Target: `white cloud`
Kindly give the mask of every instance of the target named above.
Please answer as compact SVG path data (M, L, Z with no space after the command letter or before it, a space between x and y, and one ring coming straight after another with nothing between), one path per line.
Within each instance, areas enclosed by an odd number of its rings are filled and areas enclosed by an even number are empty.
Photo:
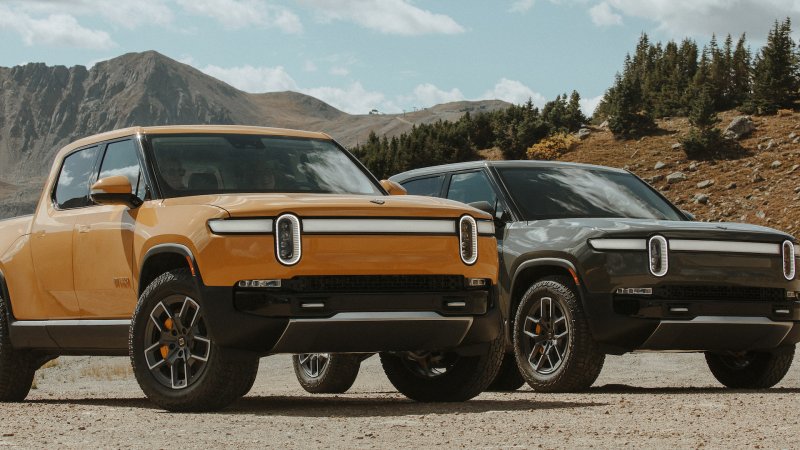
M465 98L463 94L458 88L454 88L449 91L442 90L430 83L427 83L416 86L411 97L403 97L402 99L404 104L412 104L418 107L429 107L439 104L464 100Z
M317 13L320 20L325 22L339 20L355 23L366 28L375 30L385 34L406 35L441 34L455 34L462 33L466 30L448 15L438 14L414 6L407 0L297 0L302 4Z
M284 7L255 0L176 0L178 4L191 13L209 17L219 21L225 27L231 29L239 29L254 26L268 28L277 28L286 33L301 33L303 29L302 23L297 15Z
M100 16L106 21L130 29L149 24L164 25L170 24L173 19L173 13L164 0L111 1L105 0L74 0L64 1L44 0L6 1L20 12L36 17L37 16L57 14L67 14L73 16Z
M347 68L338 66L333 66L329 71L330 74L336 76L345 76L349 75L350 71Z
M225 82L236 88L246 92L255 93L271 92L292 90L296 91L299 89L297 84L281 65L273 68L269 67L255 67L248 65L239 67L223 68L212 64L200 69L200 70L209 75Z
M300 89L301 92L319 99L341 110L351 114L366 114L373 109L377 109L384 112L398 112L399 108L392 102L387 100L383 93L375 91L368 91L362 86L360 82L355 82L346 88L330 87L320 87L308 89Z
M535 106L542 107L546 102L546 98L541 94L534 91L519 81L502 78L494 87L483 94L482 98L487 99L497 99L516 104L521 104L527 102L530 98Z
M307 60L304 64L304 68L303 70L307 72L313 72L317 71L317 67L315 63L311 60Z
M614 13L608 3L602 2L589 9L589 13L594 24L598 26L607 26L622 25L622 16L616 13Z
M592 98L581 98L579 102L581 110L586 117L591 117L604 96L600 95Z
M788 16L796 23L800 18L800 2L793 0L739 0L735 1L725 0L604 0L615 12L624 16L640 18L657 22L659 29L676 38L688 36L709 36L713 33L720 35L730 33L735 36L745 31L751 39L763 40L776 19L781 20Z
M26 46L38 45L59 46L103 50L117 46L109 34L104 31L91 29L81 26L73 16L68 14L52 14L42 18L35 18L25 13L0 5L0 29L12 30L19 34Z
M526 12L534 6L535 0L515 0L509 9L509 12Z

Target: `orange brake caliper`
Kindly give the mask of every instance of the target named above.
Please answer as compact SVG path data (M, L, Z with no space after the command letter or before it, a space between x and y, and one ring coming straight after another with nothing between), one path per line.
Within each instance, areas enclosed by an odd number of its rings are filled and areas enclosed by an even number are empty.
M168 354L169 348L167 345L164 345L160 347L160 352L163 359L166 359ZM164 324L167 330L172 330L173 326L173 322L171 318L167 318Z

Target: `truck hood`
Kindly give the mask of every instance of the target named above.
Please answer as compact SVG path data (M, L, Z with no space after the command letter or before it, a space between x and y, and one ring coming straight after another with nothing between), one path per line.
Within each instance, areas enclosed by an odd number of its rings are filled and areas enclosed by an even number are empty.
M642 219L612 218L582 218L578 219L562 219L531 221L527 223L527 227L565 229L579 229L588 237L644 238L657 233L669 238L724 240L767 242L780 242L787 239L796 241L791 235L771 228L743 223L679 221L673 221Z
M199 196L172 198L164 201L164 205L212 205L223 209L229 213L231 217L272 217L288 212L307 217L421 217L456 218L466 213L476 218L491 220L491 215L461 203L444 199L409 195L403 196L346 195L330 194L269 194L203 195Z

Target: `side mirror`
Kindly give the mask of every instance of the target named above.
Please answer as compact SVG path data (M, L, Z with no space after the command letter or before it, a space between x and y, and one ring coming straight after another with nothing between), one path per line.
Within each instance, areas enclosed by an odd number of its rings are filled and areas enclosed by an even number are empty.
M493 206L486 201L479 201L475 202L468 203L468 205L474 208L487 213L494 217L495 215L495 210Z
M391 195L407 195L407 190L402 186L400 184L390 180L381 180L380 183L383 188Z
M691 221L696 221L696 219L695 215L685 210L681 210L682 213Z
M90 187L90 199L94 202L101 205L124 205L130 208L136 208L142 204L142 200L135 196L132 192L132 188L130 182L127 177L118 175L100 179Z

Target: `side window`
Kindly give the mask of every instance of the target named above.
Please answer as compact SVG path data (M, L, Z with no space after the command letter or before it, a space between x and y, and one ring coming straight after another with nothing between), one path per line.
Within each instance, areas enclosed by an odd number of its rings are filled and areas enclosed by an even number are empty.
M71 154L65 159L58 177L55 193L55 202L60 209L68 209L88 206L90 203L88 195L90 179L98 153L98 147L91 147Z
M444 177L443 175L417 179L403 183L403 187L407 190L408 194L425 196L438 197L441 193L441 188Z
M475 172L452 174L447 196L448 199L455 200L464 203L468 203L480 201L487 201L490 205L494 206L497 198L486 175L483 171L477 171Z
M131 140L126 140L108 144L101 167L99 178L120 175L125 176L129 179L133 192L142 200L145 195L145 185L137 154L135 143Z

